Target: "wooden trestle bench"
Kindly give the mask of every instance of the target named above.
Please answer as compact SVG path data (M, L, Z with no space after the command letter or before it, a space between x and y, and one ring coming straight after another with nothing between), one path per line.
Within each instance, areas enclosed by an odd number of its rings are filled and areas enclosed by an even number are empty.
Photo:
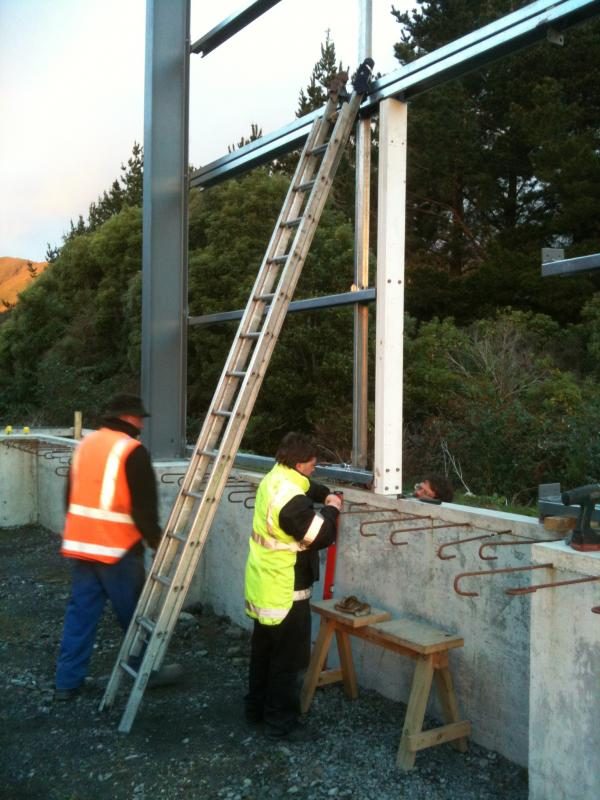
M426 623L405 619L392 619L388 612L372 608L369 616L357 617L334 609L335 600L313 601L310 608L321 617L320 627L302 689L301 706L303 714L309 709L317 687L343 680L345 694L352 699L357 699L358 690L349 637L354 636L416 660L416 664L397 759L398 766L409 770L414 766L416 751L446 742L452 742L454 747L464 753L467 749L467 738L471 731L470 721L461 720L448 662L448 651L465 645L462 638L435 628ZM434 680L446 724L423 732L422 727L432 684ZM329 648L335 633L340 663L340 669L323 670Z

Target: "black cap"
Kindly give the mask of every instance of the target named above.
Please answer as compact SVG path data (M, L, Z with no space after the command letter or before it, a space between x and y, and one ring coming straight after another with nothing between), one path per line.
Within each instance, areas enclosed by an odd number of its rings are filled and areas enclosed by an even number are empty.
M112 418L127 415L143 417L149 417L150 415L145 409L141 397L136 395L123 393L113 396L107 405L105 413L105 418Z

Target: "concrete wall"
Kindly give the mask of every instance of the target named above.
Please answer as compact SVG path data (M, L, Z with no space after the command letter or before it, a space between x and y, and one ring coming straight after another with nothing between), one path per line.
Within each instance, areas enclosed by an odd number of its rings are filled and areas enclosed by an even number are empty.
M530 604L540 602L541 595L507 596L503 589L539 581L539 573L530 571L464 578L458 588L479 593L475 598L458 595L453 588L455 575L531 564L531 543L488 549L488 555L497 554L497 561L482 561L477 554L481 543L513 540L515 535L529 539L552 538L534 519L448 504L437 506L416 501L377 497L368 491L344 488L346 506L340 529L335 597L355 594L396 617L403 615L423 619L465 637L465 647L451 653L451 664L462 713L473 723L473 740L524 766L528 764L528 746L535 748L535 779L558 785L556 778L543 772L543 765L564 734L565 724L557 725L556 742L548 732L542 738L530 735L530 639L536 660L547 648L545 639L551 631L559 656L532 667L533 693L550 680L562 684L558 664L568 657L562 650L591 653L597 642L599 618L587 611L593 600L584 602L586 621L575 643L568 638L575 635L568 614L545 626L546 611L534 614L535 637L530 636ZM187 602L200 600L244 627L251 626L244 613L243 584L248 537L252 526L252 494L260 476L239 472L225 491ZM48 460L0 446L2 478L9 474L12 487L0 525L19 525L36 517L44 526L59 532L62 526L64 478ZM359 684L396 700L407 700L414 663L357 639L352 641ZM165 524L185 466L181 462L156 463L161 502L161 522ZM571 676L586 668L577 681L593 682L593 666L589 660L567 670ZM491 537L445 549L446 561L437 556L439 546L455 540L487 535ZM531 714L552 714L548 698L535 695ZM19 496L27 496L39 509L27 516ZM562 714L566 714L571 700L563 684L560 690ZM531 716L532 729L551 727L548 721ZM542 788L534 798L555 798ZM579 721L569 718L575 735ZM514 536L493 535L510 529ZM17 492L21 480L28 491ZM316 586L314 596L321 597L321 586ZM553 769L562 769L555 758ZM565 640L557 638L557 626ZM437 716L435 704L430 711Z
M26 449L20 449L15 442L4 436L0 436L0 527L15 527L35 523L37 519L37 459Z
M397 616L405 615L430 621L434 625L460 633L465 639L465 648L451 652L451 663L463 715L472 721L474 740L522 765L527 765L529 729L529 597L509 597L503 593L507 586L527 584L531 573L492 576L482 579L466 579L464 589L481 592L477 598L458 596L453 589L454 575L466 571L479 571L529 563L530 545L498 548L498 561L485 562L478 558L479 540L446 551L455 558L439 560L436 549L445 542L509 529L529 539L550 537L536 521L526 517L475 510L454 505L430 506L416 501L375 498L370 492L345 488L346 509L340 529L335 596L357 595ZM240 502L243 492L227 489L202 557L198 573L189 598L208 603L240 625L250 627L243 610L243 588L247 541L252 525L252 510ZM359 683L395 700L407 701L414 663L360 640L351 641ZM400 546L390 543L390 532L403 528L420 528L407 534L394 533L394 540L409 542ZM399 515L420 517L391 522L382 521ZM238 472L240 479L257 482L258 477ZM361 512L361 506L352 503L370 503L372 507ZM322 585L315 586L314 596L321 597ZM513 537L499 536L489 540L498 541ZM439 717L435 703L429 711ZM458 527L435 527L447 523ZM373 510L373 504L388 511Z
M515 577L500 575L483 579L464 579L464 590L480 592L478 597L463 597L453 590L454 577L460 572L488 570L527 560L529 547L503 547L498 549L498 561L486 562L478 558L479 540L446 549L445 554L456 558L441 560L436 551L444 543L510 528L532 538L539 538L538 522L498 515L482 515L476 511L455 506L426 508L414 500L392 504L398 509L420 515L431 513L431 519L382 524L364 529L377 535L367 539L359 533L359 517L348 515L343 521L336 586L337 595L357 594L396 616L419 618L465 637L465 648L451 652L450 661L462 712L472 723L474 740L520 764L527 765L529 669L529 609L527 599L506 597L502 589L515 581ZM414 664L361 641L353 645L361 683L395 699L407 701ZM401 547L390 542L390 531L403 527L422 527L420 531L393 534L393 540L409 542ZM443 528L444 522L458 527ZM365 514L362 519L372 519L372 514Z
M531 800L589 800L600 797L600 770L597 763L600 750L600 616L591 612L592 607L600 605L600 580L554 588L540 589L532 597L530 744L529 782ZM562 543L534 546L533 558L536 563L554 563L555 569L539 570L534 583L550 583L600 575L600 553L578 553Z

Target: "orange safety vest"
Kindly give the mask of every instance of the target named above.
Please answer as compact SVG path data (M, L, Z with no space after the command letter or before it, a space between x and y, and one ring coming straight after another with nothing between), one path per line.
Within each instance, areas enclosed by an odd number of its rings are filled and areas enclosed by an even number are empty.
M110 563L117 563L142 537L131 516L131 497L125 471L125 463L128 456L140 443L125 433L102 428L85 437L75 450L70 473L70 495L65 524L61 552L66 557Z

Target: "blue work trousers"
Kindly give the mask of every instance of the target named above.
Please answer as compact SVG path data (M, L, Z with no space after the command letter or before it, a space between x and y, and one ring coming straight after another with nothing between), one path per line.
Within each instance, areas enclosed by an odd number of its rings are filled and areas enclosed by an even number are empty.
M77 688L83 684L93 650L97 627L102 615L107 599L109 598L121 628L126 631L135 609L145 580L143 557L137 553L129 552L118 562L114 564L72 559L72 589L66 612L62 639L56 673L56 689L61 690Z

